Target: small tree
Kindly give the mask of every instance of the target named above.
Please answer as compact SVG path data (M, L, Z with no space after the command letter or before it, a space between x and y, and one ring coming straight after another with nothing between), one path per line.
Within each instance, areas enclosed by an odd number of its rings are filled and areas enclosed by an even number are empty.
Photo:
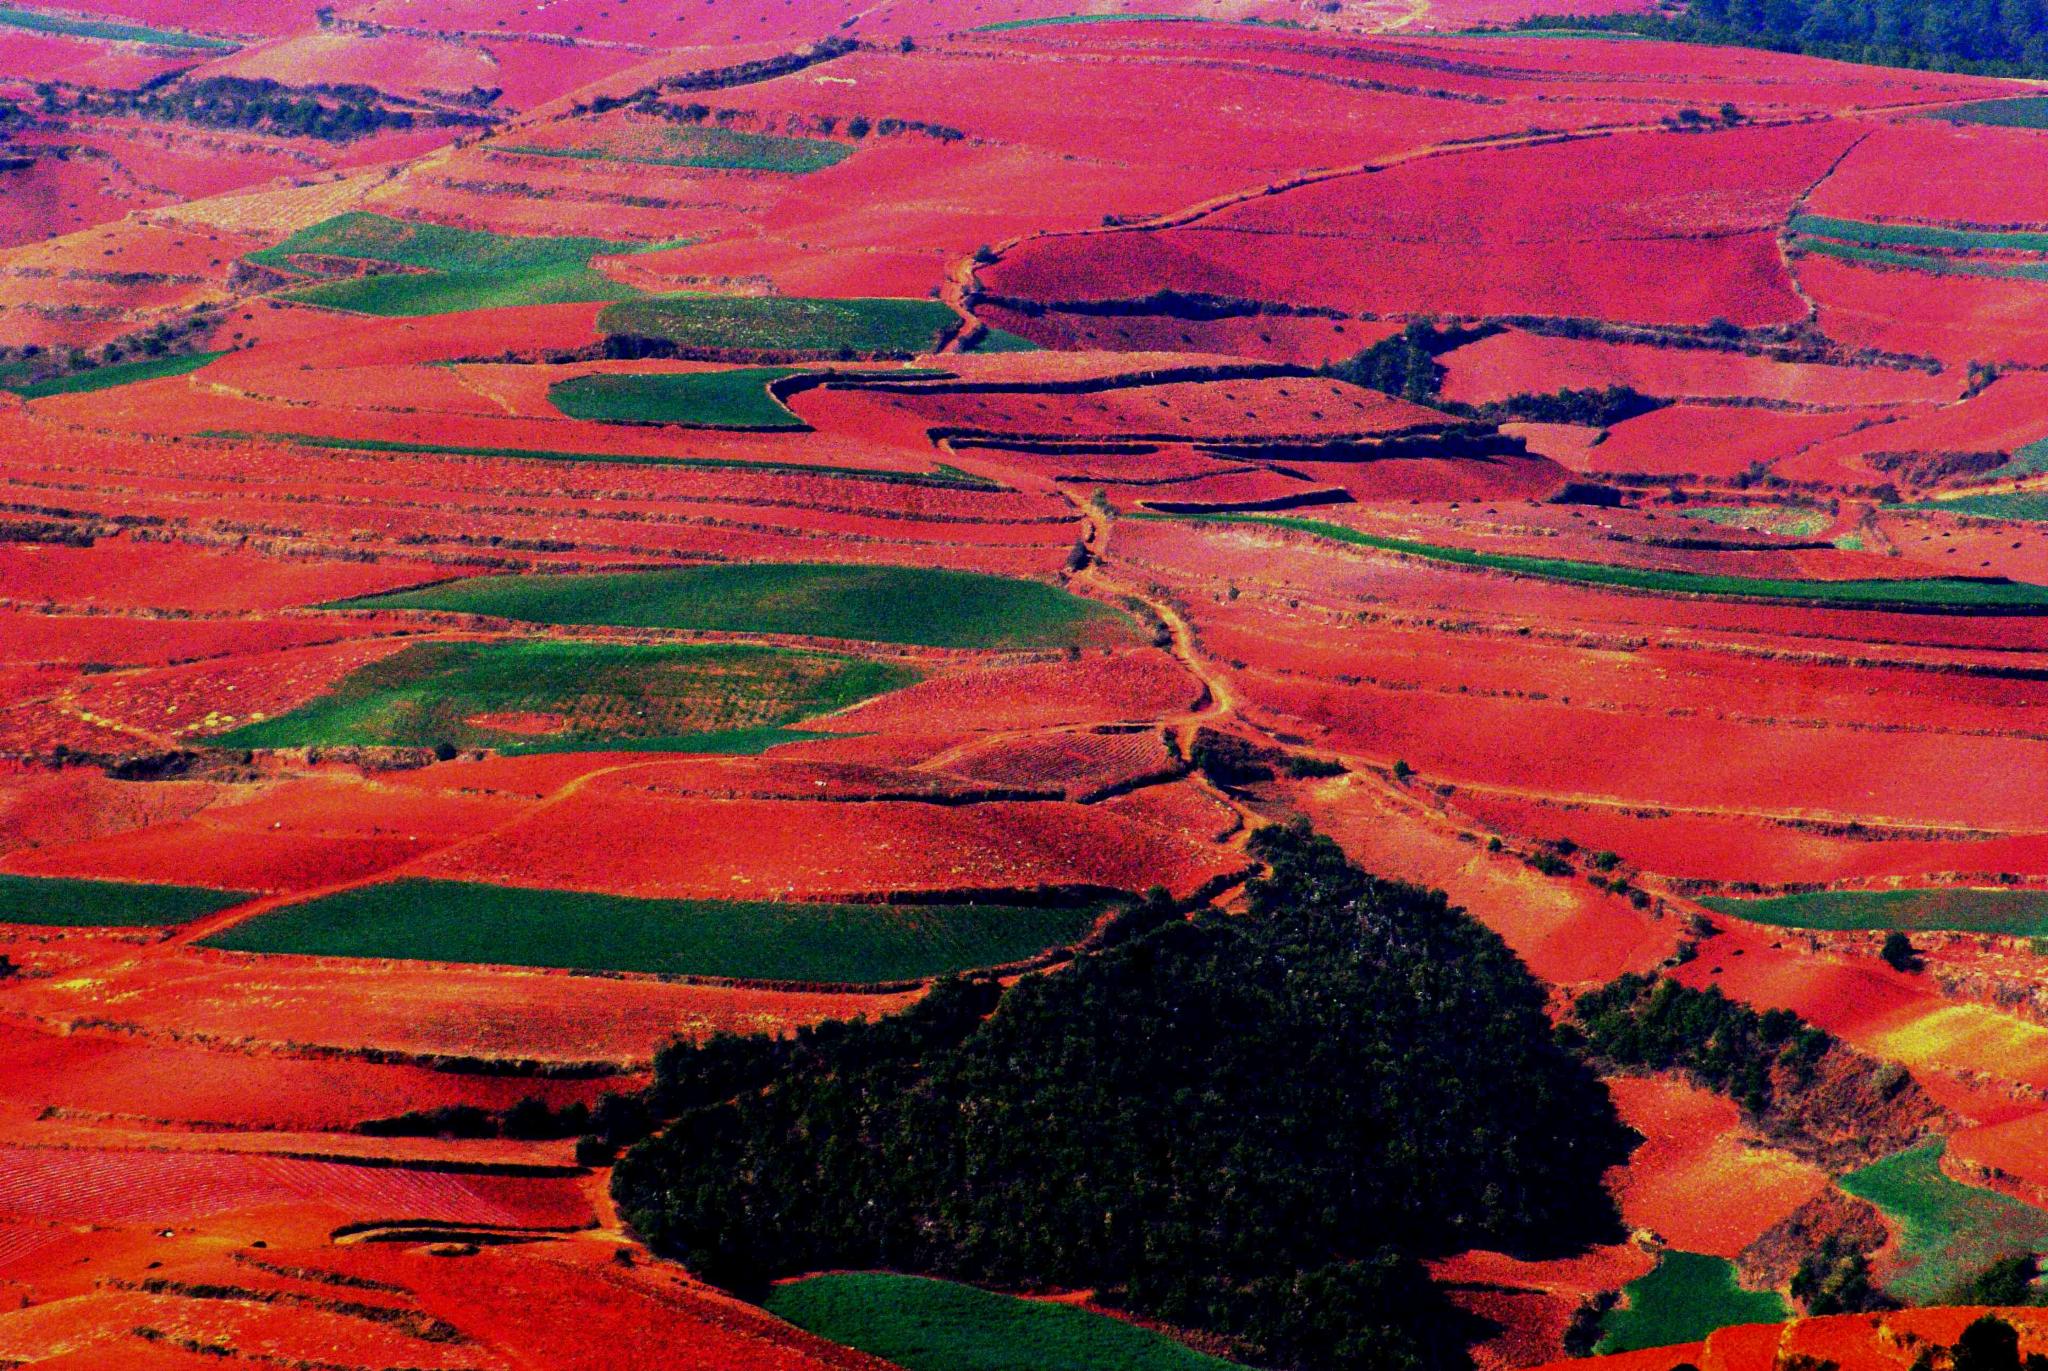
M1922 960L1906 933L1895 930L1887 934L1880 951L1880 958L1894 969L1903 973L1914 973L1922 968Z

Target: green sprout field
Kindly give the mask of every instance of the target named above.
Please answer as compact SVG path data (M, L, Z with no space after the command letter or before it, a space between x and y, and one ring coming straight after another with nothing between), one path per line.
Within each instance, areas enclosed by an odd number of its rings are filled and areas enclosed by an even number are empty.
M1094 909L1017 907L994 904L902 905L646 899L559 890L527 889L464 882L406 879L363 887L265 914L205 940L208 945L232 951L476 963L822 983L871 983L913 979L1015 961L1080 939L1096 919Z
M661 374L598 374L575 377L555 384L549 391L550 404L572 418L615 423L669 424L748 429L803 429L808 426L767 391L768 383L795 373L789 368L745 368L736 370Z
M942 333L957 325L958 317L936 300L912 298L822 299L761 296L671 295L614 305L602 313L598 324L608 334L661 340L684 350L706 352L733 351L909 357L932 351Z
M1067 1305L1021 1299L947 1281L878 1273L849 1273L812 1277L774 1287L764 1303L768 1311L816 1335L887 1360L907 1371L1167 1371L1229 1371L1239 1364L1196 1352L1160 1334L1092 1311Z
M225 40L173 30L24 9L9 5L0 5L0 25L53 34L106 41L139 43L159 47L222 52L235 50L236 45Z
M252 893L181 886L113 881L0 875L0 923L79 927L149 927L181 924L249 900Z
M345 746L480 747L507 751L626 749L752 752L803 736L785 727L909 684L917 677L908 669L859 659L744 645L624 645L550 641L422 643L351 673L326 694L282 716L245 725L210 740L225 747L273 748Z
M196 372L225 354L217 351L190 353L98 367L84 372L19 386L0 386L30 400L62 395L95 392L137 383Z
M526 305L634 300L641 292L602 275L588 265L593 257L639 253L675 246L580 237L517 236L403 221L368 212L351 212L297 232L275 247L250 254L249 262L297 275L310 275L298 258L339 258L413 269L317 283L289 293L293 300L368 314L407 317Z
M518 155L660 166L739 170L760 170L792 174L805 174L838 164L854 153L854 146L825 139L791 137L711 127L676 127L657 130L658 138L648 146L623 147L612 145L560 147L492 144L497 151Z
M1961 611L2040 610L2048 607L2048 587L1997 579L1936 577L1890 580L1805 581L1665 571L1611 564L1484 552L1380 536L1324 521L1277 515L1221 514L1186 516L1203 522L1252 524L1293 529L1345 543L1457 565L1607 587L1654 592L1791 600L1838 607L1919 607Z
M542 624L667 628L794 635L954 648L1023 648L1137 641L1136 625L1120 612L1039 582L959 571L901 567L789 563L703 566L644 572L481 577L338 603L329 608L426 610L475 614Z
M1892 1155L1839 1179L1842 1190L1878 1206L1899 1229L1900 1269L1885 1287L1890 1293L1911 1303L1935 1302L1956 1283L2000 1258L2016 1253L2048 1250L2048 1214L1995 1192L1954 1181L1939 1170L1945 1143L1937 1139Z
M1606 1354L1699 1341L1720 1328L1745 1324L1782 1322L1791 1315L1783 1299L1774 1291L1748 1291L1739 1286L1733 1264L1714 1256L1672 1250L1662 1253L1654 1270L1624 1287L1625 1305L1608 1312L1598 1352Z
M1707 897L1700 902L1713 909L1750 921L1786 927L1831 930L1959 931L2029 937L2048 935L2048 891L2002 889L1923 889L1878 891L1825 891L1769 898Z

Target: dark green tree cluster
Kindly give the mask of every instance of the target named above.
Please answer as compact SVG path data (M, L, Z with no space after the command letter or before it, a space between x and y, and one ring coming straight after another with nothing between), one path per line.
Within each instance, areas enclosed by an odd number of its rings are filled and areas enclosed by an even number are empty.
M1789 1292L1811 1316L1856 1313L1896 1307L1896 1302L1879 1290L1872 1280L1867 1253L1832 1236L1803 1258L1789 1282Z
M1575 424L1605 428L1663 407L1669 402L1643 394L1626 385L1610 385L1604 388L1562 389L1553 393L1533 393L1518 395L1470 410L1472 416L1489 423L1524 422Z
M2038 1257L2030 1253L2021 1253L2000 1258L1956 1284L1943 1297L1942 1303L1961 1306L1990 1306L2003 1307L2036 1306L2048 1303L2048 1297L2038 1283L2042 1274Z
M2018 1331L2011 1323L1987 1313L1969 1324L1949 1350L1951 1371L2048 1371L2048 1358L2037 1352L2020 1356Z
M1089 1287L1144 1314L1223 1335L1267 1365L1407 1371L1465 1366L1466 1324L1429 1283L1418 1258L1475 1246L1551 1252L1614 1234L1617 1220L1600 1178L1632 1143L1595 1076L1550 1030L1541 989L1502 941L1433 892L1370 878L1306 828L1274 828L1251 840L1271 874L1251 884L1246 914L1177 916L1160 900L1130 937L1003 991L987 981L948 981L907 1013L875 1023L827 1025L787 1040L724 1038L663 1051L649 1095L650 1113L674 1121L621 1158L613 1183L623 1214L655 1246L723 1285L747 1292L782 1274L834 1268L889 1268L1017 1287Z
M1412 320L1403 331L1341 361L1330 363L1322 371L1335 378L1423 404L1434 402L1440 391L1446 371L1437 357L1488 335L1493 328L1439 327L1432 319Z
M2048 0L1691 0L1681 15L1546 16L1522 21L1523 28L1596 27L1679 41L1758 46L1850 61L2000 75L2048 76Z
M1716 987L1698 991L1672 980L1630 973L1580 997L1574 1007L1575 1022L1593 1055L1620 1066L1656 1071L1682 1070L1709 1087L1730 1095L1754 1116L1768 1113L1775 1101L1774 1067L1785 1066L1798 1078L1811 1072L1836 1041L1826 1031L1807 1025L1790 1010L1757 1011L1728 999Z
M207 128L245 130L281 136L343 142L387 130L411 129L423 118L410 110L390 108L384 96L373 88L356 84L296 88L271 80L221 76L150 86L141 89L79 92L75 107L79 112L184 123ZM487 115L439 112L424 117L434 124L483 125L491 122Z

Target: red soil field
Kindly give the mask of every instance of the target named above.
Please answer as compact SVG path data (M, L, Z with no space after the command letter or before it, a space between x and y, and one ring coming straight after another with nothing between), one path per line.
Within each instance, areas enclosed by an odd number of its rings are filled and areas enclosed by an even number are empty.
M1768 466L1797 455L1812 446L1846 434L1887 415L1883 409L1819 414L1793 413L1764 409L1680 404L1616 424L1608 438L1589 453L1593 471L1666 477L1691 476L1727 479L1758 463Z
M1668 1077L1619 1077L1607 1081L1623 1122L1645 1136L1614 1185L1624 1220L1632 1229L1648 1229L1677 1249L1735 1259L1754 1239L1831 1184L1827 1173L1788 1154L1744 1139L1740 1108L1729 1098Z
M1956 399L1961 379L1912 370L1783 363L1733 352L1659 347L1548 337L1509 330L1452 352L1446 359L1445 398L1478 405L1516 395L1620 384L1657 397L1755 398L1795 403L1856 405Z
M2041 323L2048 285L2031 281L1941 275L1897 269L1876 269L1809 255L1797 264L1800 285L1816 302L1821 329L1846 345L1937 357L1950 366L1964 366L1972 360L2034 365L2048 364L2048 327Z
M1802 313L1777 257L1772 233L1795 197L1846 145L1844 131L1818 125L1693 137L1641 134L1502 150L1461 151L1263 197L1171 230L1040 240L1006 257L982 274L996 292L1051 301L1112 297L1118 281L1149 280L1181 290L1407 312L1526 313L1701 324L1718 315L1745 324L1787 322ZM1329 238L1381 244L1381 252L1334 255L1309 245ZM1494 215L1440 220L1441 206L1465 199L1491 206ZM1548 187L1569 179L1580 191L1568 205L1538 204ZM1503 240L1486 225L1516 224L1519 236ZM1518 226L1542 224L1538 237Z
M1814 190L1807 205L1811 213L1857 220L1983 226L2038 226L2048 222L2048 173L2040 166L2040 135L2034 130L1951 123L1936 114L1878 124Z

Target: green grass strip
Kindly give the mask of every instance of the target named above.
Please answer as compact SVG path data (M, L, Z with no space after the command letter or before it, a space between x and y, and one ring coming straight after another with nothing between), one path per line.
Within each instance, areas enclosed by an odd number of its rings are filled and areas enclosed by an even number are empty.
M1799 213L1791 218L1791 227L1795 232L1869 246L1905 246L1968 250L1997 250L2048 252L2048 232L1961 230L1910 224L1882 224Z
M681 245L689 240L655 244L590 237L505 234L400 220L370 212L348 212L298 231L274 247L249 254L248 260L271 267L289 267L291 257L302 255L374 261L444 272L525 272L547 268L583 267L595 256L638 254Z
M260 434L265 441L287 442L310 448L380 454L408 454L582 463L673 466L709 470L731 470L772 475L812 476L953 489L1003 490L1004 486L947 464L939 464L929 473L900 472L823 464L810 464L726 458L702 458L439 444L393 440L355 439L291 433ZM201 430L194 437L246 441L258 436L241 430Z
M671 131L667 143L678 150L666 153L626 152L607 147L544 147L528 145L489 145L493 150L516 155L596 162L721 170L762 170L796 175L807 174L838 164L856 151L852 145L828 140L709 128Z
M209 739L212 745L235 748L370 746L489 748L504 752L623 750L755 752L795 738L783 728L914 683L919 674L903 667L855 658L744 645L643 645L545 641L420 643L352 672L324 694L277 718L249 723Z
M910 1371L1167 1371L1230 1371L1240 1365L1192 1350L1156 1332L1078 1307L1022 1299L952 1282L884 1273L849 1273L814 1277L773 1287L764 1304L771 1313L829 1341L876 1356Z
M1996 889L1923 889L1878 891L1825 891L1766 898L1707 897L1700 902L1711 908L1750 921L1786 927L1831 930L1959 931L2032 937L2048 935L2048 891Z
M6 387L25 399L32 400L70 394L97 392L126 385L196 372L225 354L221 350L178 355L99 367L88 371L22 386Z
M1803 236L1793 243L1798 249L1856 263L1916 270L1937 275L1964 276L1999 279L2048 280L2048 264L2001 264L1919 254Z
M708 372L646 374L597 374L577 376L551 386L548 402L571 418L612 423L675 424L702 427L806 430L809 426L767 391L768 383L797 373L791 368L760 367Z
M9 5L0 5L0 25L66 36L146 44L163 47L215 51L234 51L238 45L229 41L172 30L100 20L88 20L24 9Z
M1180 515L1194 522L1252 524L1289 528L1346 543L1462 566L1503 571L1562 581L1653 592L1799 601L1848 608L1917 607L1981 610L2026 609L2048 606L2048 588L1993 578L1933 578L1898 580L1800 581L1674 572L1599 563L1482 552L1371 535L1340 525L1288 515Z
M919 978L1019 960L1079 939L1093 923L1097 911L980 904L903 906L745 901L651 899L462 882L407 879L360 888L264 915L204 940L206 945L234 951L477 963L827 983L868 983Z
M1724 527L1737 528L1789 537L1809 537L1819 532L1831 522L1832 516L1824 511L1782 506L1693 506L1679 512L1681 517Z
M300 303L382 317L423 317L483 310L559 304L619 302L638 298L644 293L583 265L564 268L538 268L513 271L435 272L384 274L324 283L286 292L282 297Z
M0 875L0 923L76 927L154 927L185 923L254 898L252 892L228 891L184 886L116 881Z
M2015 97L1983 101L1929 112L1923 117L1956 123L2025 128L2048 128L2048 97Z
M410 609L477 614L541 624L683 629L811 636L940 647L979 648L1060 647L1084 643L1136 641L1137 626L1121 612L1044 583L968 572L916 567L775 563L711 565L642 572L489 576L338 602L329 609Z
M1085 13L1001 21L974 27L973 32L999 32L1042 27L1091 23L1126 22L1230 22L1209 19L1205 16L1151 12L1119 12L1115 13Z
M1722 1258L1669 1249L1661 1254L1654 1270L1624 1287L1625 1305L1609 1312L1604 1321L1604 1335L1596 1350L1602 1355L1701 1341L1720 1328L1749 1324L1781 1323L1790 1317L1790 1310L1776 1291L1749 1291L1739 1286L1735 1266Z
M959 318L942 302L924 298L823 298L671 294L614 305L601 313L598 326L607 334L660 339L690 350L913 356L931 352L940 334L955 327Z
M1962 1184L1942 1173L1939 1165L1946 1143L1938 1139L1902 1151L1838 1179L1843 1191L1878 1206L1898 1226L1901 1267L1885 1289L1912 1304L1935 1302L1960 1280L2007 1255L2048 1250L2048 1214L1988 1189Z
M1905 508L1952 512L1984 518L2024 521L2048 521L2048 491L2025 491L1962 496L1919 502Z

